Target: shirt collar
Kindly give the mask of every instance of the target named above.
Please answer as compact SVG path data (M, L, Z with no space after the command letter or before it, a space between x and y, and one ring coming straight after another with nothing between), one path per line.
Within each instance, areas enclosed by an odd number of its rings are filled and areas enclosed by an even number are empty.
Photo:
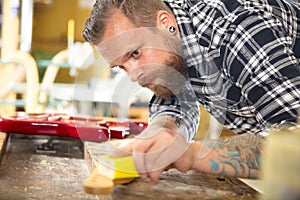
M169 6L172 10L177 22L177 24L180 30L180 32L185 60L188 66L190 67L192 66L196 66L200 64L203 57L201 51L201 49L198 43L198 37L195 31L191 17L189 11L191 7L194 3L192 1L188 0L164 0L165 3L169 5Z

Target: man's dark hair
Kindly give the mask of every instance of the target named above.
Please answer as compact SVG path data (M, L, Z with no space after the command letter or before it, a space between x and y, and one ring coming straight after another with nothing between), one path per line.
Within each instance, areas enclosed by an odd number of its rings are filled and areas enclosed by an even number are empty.
M83 37L86 41L96 45L99 43L105 31L107 25L107 21L111 16L116 9L120 10L136 27L156 27L156 17L157 11L162 10L166 10L171 13L169 7L161 0L97 0L93 7L90 16L86 21L84 29L82 32Z

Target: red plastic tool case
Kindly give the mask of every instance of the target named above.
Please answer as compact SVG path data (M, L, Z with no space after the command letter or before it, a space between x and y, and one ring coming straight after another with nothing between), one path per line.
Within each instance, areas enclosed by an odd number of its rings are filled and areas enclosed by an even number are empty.
M129 122L107 121L103 119L94 118L90 118L74 117L64 114L49 114L45 113L37 114L32 114L21 112L13 116L5 117L0 117L0 131L8 133L24 134L31 135L41 135L56 136L78 138L83 140L90 141L101 142L109 140L111 138L117 138L121 139L131 134L138 134L147 127L147 123L141 122Z

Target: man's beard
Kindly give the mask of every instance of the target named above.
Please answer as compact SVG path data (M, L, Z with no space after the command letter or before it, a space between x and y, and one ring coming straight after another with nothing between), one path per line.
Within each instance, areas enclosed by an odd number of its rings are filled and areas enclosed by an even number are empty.
M139 84L143 86L143 85L151 90L155 95L160 97L164 99L168 99L169 98L173 95L175 95L180 92L186 81L187 77L187 66L185 62L181 56L175 55L174 54L169 56L168 60L165 61L163 66L158 70L152 72L150 75L143 79L139 81ZM153 84L147 85L145 86L145 83L149 83L148 81L154 80L155 79L158 81Z

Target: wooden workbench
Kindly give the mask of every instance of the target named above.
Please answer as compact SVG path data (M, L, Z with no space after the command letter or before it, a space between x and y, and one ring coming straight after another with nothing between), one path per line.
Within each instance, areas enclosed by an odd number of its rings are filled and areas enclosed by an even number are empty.
M82 143L80 140L69 138L58 138L54 141L53 146L56 152L48 153L37 153L36 148L48 141L48 137L44 136L33 136L13 134L8 134L6 140L7 142L6 149L0 168L0 200L31 200L35 199L52 200L95 200L98 198L84 192L83 187L83 181L89 174L87 167L86 162L83 158L83 148Z
M158 184L153 186L148 180L142 179L137 179L128 184L115 186L113 194L111 196L112 199L132 200L137 199L176 199L180 200L189 199L203 199L242 200L240 199L250 200L257 199L258 193L253 189L242 182L238 179L234 178L224 178L194 171L191 171L187 173L181 173L174 169L172 169L163 173ZM101 143L85 142L84 146L85 152L85 159L88 164L89 170L92 171L96 166L100 155L105 154L112 148L109 142Z
M7 134L2 132L0 132L0 166L5 152L7 140Z

